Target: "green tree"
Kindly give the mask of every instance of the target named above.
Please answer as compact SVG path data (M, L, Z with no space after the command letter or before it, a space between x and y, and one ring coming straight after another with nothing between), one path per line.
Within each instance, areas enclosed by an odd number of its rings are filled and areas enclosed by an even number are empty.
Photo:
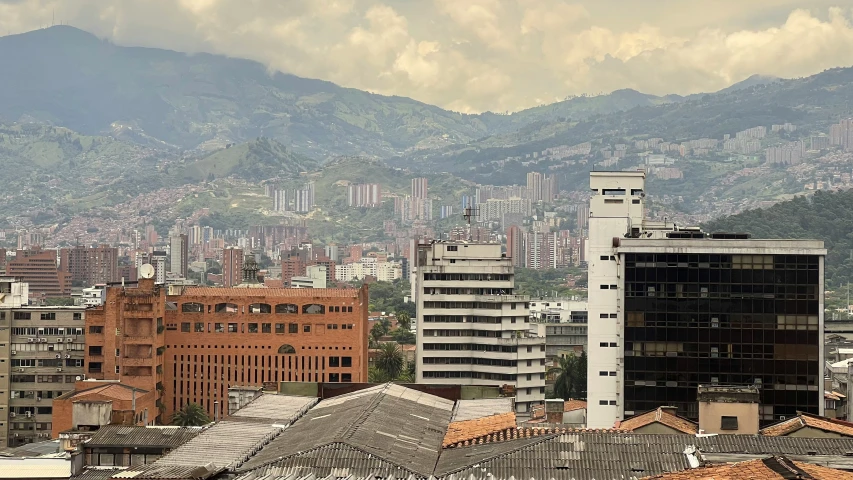
M211 422L210 418L199 404L193 403L187 403L182 409L175 412L172 418L172 425L183 426L181 427L192 426L200 426L205 425Z
M391 336L398 344L405 345L412 345L416 343L416 336L409 329L399 328L391 331Z
M585 353L578 357L573 354L565 356L561 356L559 360L559 365L550 369L549 373L556 375L554 387L554 392L556 396L567 400L571 398L586 398L586 364L587 362Z
M411 328L411 318L407 312L403 311L404 312L397 312L396 315L397 321L400 328L408 330Z
M370 334L374 341L377 341L388 333L387 327L381 322L377 322L371 329Z
M587 381L587 369L588 361L586 351L583 351L577 362L576 373L577 371L577 394L575 398L586 399L588 394Z
M377 367L373 366L368 368L368 383L385 383L391 380Z
M405 364L405 359L402 351L396 342L388 342L379 346L379 354L375 361L376 368L382 373L384 377L390 380L397 380L403 371Z

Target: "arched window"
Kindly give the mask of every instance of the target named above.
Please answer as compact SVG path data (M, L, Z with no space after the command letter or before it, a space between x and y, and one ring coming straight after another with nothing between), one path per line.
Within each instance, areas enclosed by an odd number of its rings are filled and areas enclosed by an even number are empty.
M298 314L299 310L298 306L294 304L278 304L275 308L275 314Z
M191 302L181 304L181 311L185 313L203 313L204 305L200 303Z
M291 345L287 344L284 344L279 347L278 352L280 354L295 354L296 352L295 348Z
M238 313L238 305L231 303L217 303L214 308L215 313Z
M249 313L256 314L267 314L271 313L271 305L263 303L254 303L249 305Z
M321 314L325 313L325 306L320 304L307 304L302 306L302 314Z

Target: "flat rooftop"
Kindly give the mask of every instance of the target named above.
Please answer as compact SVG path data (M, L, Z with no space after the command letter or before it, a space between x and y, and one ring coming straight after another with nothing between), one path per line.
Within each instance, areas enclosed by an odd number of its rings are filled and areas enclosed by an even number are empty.
M778 239L713 239L709 238L687 239L620 238L620 244L617 249L621 253L680 253L703 252L725 253L772 254L793 254L826 255L827 251L822 240Z

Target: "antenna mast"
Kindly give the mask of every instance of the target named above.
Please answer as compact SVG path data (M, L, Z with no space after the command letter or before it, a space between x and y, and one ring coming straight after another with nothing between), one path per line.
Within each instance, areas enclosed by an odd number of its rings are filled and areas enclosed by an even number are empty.
M478 207L466 206L463 213L463 218L465 218L467 225L466 229L466 233L467 241L472 241L472 237L471 222L472 218L476 218L478 215Z

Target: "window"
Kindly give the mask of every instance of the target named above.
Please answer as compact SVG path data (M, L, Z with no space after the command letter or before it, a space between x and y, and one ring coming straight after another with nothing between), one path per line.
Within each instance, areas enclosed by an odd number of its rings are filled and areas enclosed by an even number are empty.
M89 355L94 356L98 356L102 355L102 347L100 346L90 346L89 349Z
M214 309L215 313L238 313L238 307L236 304L228 303L220 303L216 304Z
M309 324L304 324L303 327L303 333L310 333L311 331L311 325Z
M291 345L287 344L284 344L279 347L278 352L280 354L295 354L296 352L295 348Z
M278 334L284 334L285 332L284 324L282 323L276 323L275 326L275 333Z
M336 373L330 373L328 377L329 381L329 382L334 383L340 382L340 375Z
M256 323L249 323L248 326L248 333L258 333L258 324Z
M609 285L602 284L601 286L600 284L600 289L608 289L610 288Z
M606 348L608 345L608 343L606 342L600 342L599 346L602 347Z
M609 347L617 347L617 343L615 342L610 342Z
M350 313L353 311L353 307L352 306L348 306L347 308L347 312L351 312Z
M270 333L272 332L270 323L263 323L261 332L264 333Z
M325 306L318 304L307 304L302 306L302 314L325 314Z
M118 374L120 373L120 368L117 364L117 366L115 366L115 373Z
M738 430L738 416L721 416L721 430Z
M448 245L447 247L447 251L458 251L458 246L454 245Z
M271 305L262 303L249 304L249 313L256 314L268 314L272 312Z
M288 329L289 333L293 334L298 333L298 324L294 323L289 323L288 325Z
M352 382L352 375L349 373L343 373L341 376L341 381L344 382Z
M341 358L342 363L342 367L347 368L352 367L352 357L350 357L346 356Z
M616 373L618 372L614 371L610 371L609 374L609 376L616 376Z
M614 400L610 400L609 403L609 405L614 406L618 403Z
M599 405L606 405L604 406L608 405L608 401L606 400L600 400L599 403Z
M224 333L224 323L215 323L215 332L220 333Z
M74 312L72 316L72 319L75 320L82 320L82 313L78 312Z
M194 331L198 333L203 333L204 331L204 323L202 322L196 322L194 326Z
M231 333L237 333L238 331L238 324L236 323L228 323L228 332Z
M618 289L618 285L612 284L610 286L611 291L612 290L616 290Z
M103 332L103 327L101 326L90 326L89 331L90 334L102 334Z
M18 320L30 320L31 318L31 313L29 312L19 312L15 311L13 315L13 319Z
M610 315L609 313L609 318L614 319L618 317L618 315L613 313L611 313Z
M43 320L56 320L56 313L54 312L51 312L47 313L41 313L40 315L40 319Z
M181 325L181 332L190 332L190 322L182 322Z
M278 304L275 308L275 314L297 314L299 310L298 306L294 304Z
M608 318L608 314L604 313L601 313L599 317L603 319Z
M602 376L608 376L608 372L606 371L599 371L599 375Z
M336 356L332 356L334 357L329 357L329 367L339 367L340 365L340 358Z
M200 303L191 302L187 303L183 303L181 306L181 311L185 313L202 313L204 305Z

